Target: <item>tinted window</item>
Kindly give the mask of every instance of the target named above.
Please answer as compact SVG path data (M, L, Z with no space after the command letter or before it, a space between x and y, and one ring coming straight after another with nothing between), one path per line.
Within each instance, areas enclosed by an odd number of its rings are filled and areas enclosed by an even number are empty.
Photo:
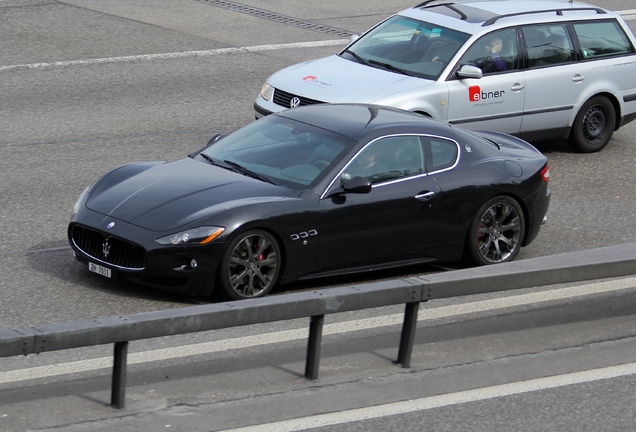
M485 75L494 73L514 70L518 69L518 53L516 39L516 34L514 29L505 29L507 30L496 31L485 36L476 41L469 49L463 57L460 62L462 66L466 64L479 67Z
M452 141L440 138L431 137L427 137L423 139L427 157L427 161L426 168L428 172L433 172L452 167L456 162L458 154L458 148L456 143Z
M278 183L294 188L301 188L315 184L342 155L353 146L353 142L348 138L311 125L272 115L251 123L216 142L202 152L219 163L226 161L237 163L253 172L267 177Z
M419 137L409 136L399 136L380 139L370 144L354 157L341 176L341 182L343 183L356 176L364 177L375 183L393 180L420 174L424 172L424 158Z
M573 26L581 45L582 53L584 59L604 57L625 54L634 52L635 51L620 25L615 21L594 21L596 22L575 23Z
M529 67L536 67L559 64L574 61L574 49L568 33L565 24L549 24L524 27L522 30L528 57Z

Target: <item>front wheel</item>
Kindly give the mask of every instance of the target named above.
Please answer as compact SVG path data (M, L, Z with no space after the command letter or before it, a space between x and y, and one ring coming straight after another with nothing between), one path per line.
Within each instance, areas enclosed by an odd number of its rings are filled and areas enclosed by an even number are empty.
M612 137L616 122L616 114L615 109L610 100L602 96L591 97L582 107L575 118L568 142L581 152L585 153L598 152L606 146Z
M479 265L485 265L512 261L520 251L522 241L525 229L525 222L522 210L514 199L504 196L499 196L488 201L481 207L473 220L468 233L467 248L468 257L472 263Z
M224 296L231 300L236 300L261 297L269 293L276 283L280 272L281 260L280 249L277 242L272 235L264 231L254 230L240 235L230 244L220 264L218 272L218 282L223 291Z

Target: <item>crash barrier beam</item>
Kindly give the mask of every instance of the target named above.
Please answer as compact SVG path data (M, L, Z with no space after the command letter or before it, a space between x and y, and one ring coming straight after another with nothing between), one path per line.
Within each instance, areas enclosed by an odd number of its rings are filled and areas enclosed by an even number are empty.
M64 323L0 330L0 358L114 343L114 359L111 394L111 405L116 408L125 408L126 362L128 345L130 341L310 317L310 324L305 373L306 379L317 380L318 374L324 315L405 303L405 312L396 364L409 368L414 341L418 310L420 302L444 298L597 279L612 278L636 274L636 242L621 245L517 261L497 265L450 271L422 276L383 281L350 286L287 294L232 302L211 304Z

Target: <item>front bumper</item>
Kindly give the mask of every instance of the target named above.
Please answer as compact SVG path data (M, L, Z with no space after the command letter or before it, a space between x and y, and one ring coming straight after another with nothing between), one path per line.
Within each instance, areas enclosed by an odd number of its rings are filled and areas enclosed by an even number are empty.
M257 100L256 102L255 100L253 107L254 107L255 117L257 119L272 114L273 112L259 105Z
M80 221L75 220L69 224L68 233L69 243L77 260L86 266L91 262L110 269L112 280L127 280L158 289L192 294L209 295L213 293L218 265L225 249L223 241L206 245L170 246L161 246L154 240L162 235L118 220L112 229L100 229L102 223L86 223L93 219L104 219L103 215L99 215L85 210ZM78 236L79 231L92 233L92 247L89 243L79 241ZM136 251L136 259L130 260L122 256L131 254L131 250Z

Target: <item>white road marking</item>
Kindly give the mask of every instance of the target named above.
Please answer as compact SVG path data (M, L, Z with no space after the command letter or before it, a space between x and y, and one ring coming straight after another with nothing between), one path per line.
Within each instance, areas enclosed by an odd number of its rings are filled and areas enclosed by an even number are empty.
M572 299L589 295L616 292L628 289L636 288L636 277L589 284L534 293L508 296L501 298L440 307L422 308L418 315L418 323L424 323L436 319L445 318L526 305L536 305L557 300ZM291 341L308 339L308 328L304 328L195 344L173 347L128 354L127 364L138 364L239 349ZM90 371L112 367L112 356L92 359L0 372L0 384L17 382L32 379L45 378L67 374ZM397 325L403 323L403 313L324 325L323 331L324 336Z
M200 50L180 52L138 55L89 59L24 64L0 66L0 72L9 71L19 69L33 69L74 66L102 64L170 59L181 58L214 56L228 54L300 48L323 47L327 46L344 45L348 43L348 39L331 40L280 44L274 44L240 47L225 48L208 50ZM625 20L636 19L636 9L620 11L615 12L622 16Z
M420 411L442 407L497 398L576 384L584 383L636 374L636 363L628 364L547 377L464 391L417 399L331 413L311 416L284 421L226 430L222 432L283 432L300 431L310 429L378 418Z
M622 16L623 19L626 20L636 19L636 9L632 9L630 10L626 10L615 12Z
M255 46L226 48L207 50L202 50L179 52L112 57L91 59L50 62L0 66L0 72L21 69L34 69L85 65L106 64L155 60L196 57L203 57L241 53L266 51L286 49L319 47L339 45L345 45L348 41L345 39L333 40L279 44L261 45Z

